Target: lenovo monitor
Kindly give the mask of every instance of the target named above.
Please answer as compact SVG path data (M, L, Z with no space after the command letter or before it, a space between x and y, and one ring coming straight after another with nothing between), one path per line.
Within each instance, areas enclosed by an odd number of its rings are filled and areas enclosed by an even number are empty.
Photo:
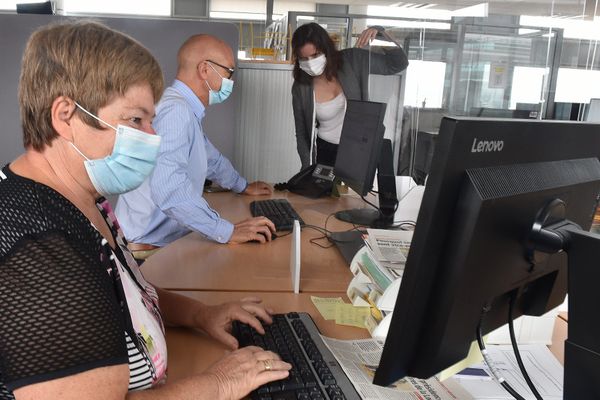
M600 370L600 325L596 317L600 296L597 286L600 281L600 269L595 268L600 255L599 237L588 233L600 193L600 125L554 121L458 118L444 118L442 122L430 173L380 364L373 383L385 385L405 376L428 378L465 358L480 326L485 334L507 323L509 299L514 298L514 318L523 315L541 315L562 303L569 288L569 334L565 354L565 397L576 398L583 393L598 393Z

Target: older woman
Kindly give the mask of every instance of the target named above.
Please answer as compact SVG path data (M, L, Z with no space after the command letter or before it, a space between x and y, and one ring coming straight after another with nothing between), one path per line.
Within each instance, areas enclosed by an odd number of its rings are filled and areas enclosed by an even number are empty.
M294 62L292 96L298 154L303 168L315 162L334 166L346 108L346 100L369 100L368 83L369 74L391 75L403 71L408 65L407 56L399 45L390 49L382 49L383 53L371 52L363 48L379 33L388 40L397 44L395 40L381 28L369 28L362 32L356 43L356 47L338 51L326 30L317 23L308 23L297 28L292 37L292 51Z
M139 186L153 168L160 140L152 131L153 107L163 91L163 77L158 63L148 51L133 39L99 24L90 22L68 22L44 27L32 34L24 52L19 93L25 152L0 172L0 399L103 399L188 398L232 399L242 397L261 384L287 377L290 366L273 353L254 347L234 351L204 373L173 384L166 384L167 356L163 323L199 328L233 348L237 348L237 341L228 333L232 320L240 320L264 332L258 318L271 323L270 313L255 299L213 307L152 287L143 277L127 248L110 206L103 196L125 192Z

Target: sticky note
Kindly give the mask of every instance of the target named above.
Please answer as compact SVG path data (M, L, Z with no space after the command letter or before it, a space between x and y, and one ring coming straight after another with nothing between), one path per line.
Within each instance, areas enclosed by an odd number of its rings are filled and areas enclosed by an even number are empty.
M320 312L324 319L329 320L335 320L335 308L337 304L345 304L341 297L331 298L326 298L311 296L311 300L319 312Z
M335 313L335 320L337 324L353 326L361 328L365 328L365 320L370 314L370 307L357 307L350 304L336 304Z

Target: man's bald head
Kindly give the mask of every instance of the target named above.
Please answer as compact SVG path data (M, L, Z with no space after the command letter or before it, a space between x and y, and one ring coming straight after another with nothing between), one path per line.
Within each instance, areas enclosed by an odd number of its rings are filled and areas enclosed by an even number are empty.
M178 71L177 75L183 77L195 71L199 63L206 60L211 60L217 63L227 66L233 66L234 60L232 50L228 44L222 40L213 36L204 34L200 34L192 36L186 40L179 50L177 57L178 61Z

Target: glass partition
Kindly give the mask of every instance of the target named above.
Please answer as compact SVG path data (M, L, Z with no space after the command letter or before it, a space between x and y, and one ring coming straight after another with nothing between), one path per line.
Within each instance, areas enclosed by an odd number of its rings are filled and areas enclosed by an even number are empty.
M538 18L516 15L461 16L450 13L431 13L429 18L402 18L378 9L380 16L351 14L343 16L289 12L288 25L292 32L298 26L309 21L322 24L332 35L341 49L353 46L362 31L369 26L381 26L404 48L409 60L409 67L403 72L395 76L369 75L369 100L387 102L386 125L386 137L393 138L397 173L413 176L419 182L423 182L428 170L440 121L443 115L483 117L550 119L585 119L591 98L600 98L600 53L596 54L600 37L600 20L588 12ZM369 48L370 52L381 52L383 48L395 44L374 40ZM553 8L538 10L544 14L552 14Z

